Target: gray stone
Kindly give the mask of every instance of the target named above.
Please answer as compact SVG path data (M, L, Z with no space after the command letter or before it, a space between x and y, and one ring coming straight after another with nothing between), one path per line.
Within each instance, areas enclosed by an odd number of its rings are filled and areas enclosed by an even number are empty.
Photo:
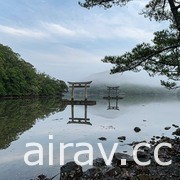
M174 124L172 124L173 127L178 128L179 128L179 126Z
M108 139L104 137L99 137L101 138L97 138L102 141L106 141Z
M121 136L116 139L120 140L124 140L122 141L126 140L126 137L125 136Z
M180 128L177 128L179 129L175 129L177 130L173 132L172 135L175 135L180 136Z
M150 153L149 153L146 151L138 151L137 154L138 159L142 162L145 162L149 160L150 158Z
M112 160L112 165L116 167L117 166L128 167L135 164L133 157L127 154L121 153L115 153ZM120 161L123 159L127 160L126 161L126 165L121 165L122 162Z
M121 173L121 168L117 167L110 167L104 171L103 175L105 178L112 177L110 178L115 178L115 177L120 175Z
M94 159L93 162L93 166L98 167L102 167L106 165L104 159L102 158L96 158L98 159Z
M83 173L83 175L82 179L87 180L99 180L103 179L103 174L100 168L92 167L94 168L89 169Z
M78 166L74 161L70 162L69 162L62 166L60 170L60 179L63 180L78 180L81 176L82 178L83 173L82 168L79 164Z
M135 127L134 130L136 133L140 132L141 130L139 127Z
M166 127L163 129L168 130L172 127Z

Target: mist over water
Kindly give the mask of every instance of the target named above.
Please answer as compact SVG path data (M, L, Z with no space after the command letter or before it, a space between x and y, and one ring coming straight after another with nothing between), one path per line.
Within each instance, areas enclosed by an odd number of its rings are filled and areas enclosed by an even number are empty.
M130 71L122 73L110 74L110 71L106 71L90 75L89 77L82 79L85 80L92 80L94 84L106 84L117 85L126 84L130 84L134 85L134 84L138 85L156 87L161 87L160 80L167 80L165 77L161 76L156 76L152 77L145 71L143 70L139 72L134 72Z
M119 143L117 151L120 152L127 151L128 154L132 154L132 146L127 145L135 141L149 141L151 137L165 135L171 136L172 132L176 129L171 124L175 124L179 125L179 118L180 114L179 109L180 101L175 95L171 96L139 95L126 95L124 99L118 100L117 104L115 100L102 99L102 96L89 95L89 99L96 100L96 105L92 106L87 106L87 116L90 120L91 125L76 123L68 124L72 115L72 105L64 105L63 101L57 99L35 100L0 100L0 125L1 129L0 134L0 170L1 178L4 179L9 180L13 178L14 180L35 178L40 174L44 174L50 177L58 173L60 168L59 161L59 143L75 143L86 142L92 144L94 151L94 158L101 157L101 155L96 143L102 143L108 156L114 143ZM44 154L44 165L31 167L27 166L22 158L29 149L24 146L29 142L38 142L43 146ZM54 166L48 166L48 144L51 142L54 146ZM72 160L75 153L84 148L68 148L65 152L65 162ZM74 105L74 117L83 118L85 107L82 105ZM123 142L119 142L118 137L120 136L126 136L126 140ZM141 131L138 133L134 132L134 127L140 127ZM99 137L105 137L108 141L99 141ZM109 109L109 104L111 107L118 106L119 110L113 109ZM48 138L49 134L53 135L54 139L50 141ZM168 132L164 128L168 126L172 127ZM74 96L80 99L82 98L79 93ZM83 161L87 160L87 156L82 156ZM32 160L37 160L37 157L32 157ZM84 167L85 169L89 167Z

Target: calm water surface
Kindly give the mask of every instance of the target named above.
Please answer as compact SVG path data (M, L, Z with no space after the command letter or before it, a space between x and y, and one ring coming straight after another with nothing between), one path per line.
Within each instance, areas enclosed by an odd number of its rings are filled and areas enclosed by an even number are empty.
M149 141L152 136L170 135L175 129L172 127L167 131L163 128L175 124L180 125L180 100L175 97L165 97L129 96L117 102L114 100L104 100L100 98L93 98L97 104L93 106L77 106L65 105L62 101L57 99L39 100L1 100L0 103L0 180L28 180L36 177L41 174L44 174L50 177L58 173L60 168L59 162L60 147L59 149L60 143L76 143L85 142L89 143L93 146L94 154L94 158L101 157L97 144L101 142L108 156L114 143L119 143L117 151L121 152L126 151L130 154L132 154L132 147L128 145L130 143L134 141L140 141L145 140ZM24 159L24 154L33 148L26 148L26 143L35 142L40 143L43 147L44 166L36 166L30 167L25 164ZM53 142L54 150L54 166L48 166L48 144ZM65 162L72 160L75 153L84 148L68 148L65 152ZM73 113L75 118L84 118L86 115L90 120L86 123L75 123L71 122L72 115ZM118 142L117 136L126 136L126 141L122 142ZM133 129L137 126L142 130L136 134ZM106 137L108 141L101 141L97 139L100 137ZM53 135L53 140L48 139L49 134ZM83 161L87 160L87 158L84 154ZM37 160L37 157L32 157L32 160Z

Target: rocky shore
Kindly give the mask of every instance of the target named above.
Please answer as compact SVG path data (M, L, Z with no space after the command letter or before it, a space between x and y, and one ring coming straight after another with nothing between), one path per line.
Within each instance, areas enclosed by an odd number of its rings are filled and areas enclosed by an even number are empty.
M70 162L65 165L61 167L61 180L96 180L94 179L101 180L114 180L112 179L125 180L129 179L136 180L179 180L180 178L180 138L176 137L173 139L166 137L161 137L157 142L153 142L150 149L145 147L140 150L137 154L138 159L143 162L151 160L151 164L147 166L140 166L136 164L132 156L126 154L120 153L115 153L112 162L112 166L106 166L104 160L101 158L95 159L93 163L93 167L84 172L82 171L82 167L78 165L74 162ZM154 148L159 144L164 142L172 144L172 148L162 147L159 151L159 159L164 162L172 160L171 164L167 166L161 166L157 164L154 158ZM126 159L127 166L121 165L121 159Z
M180 133L180 129L177 125L177 129L173 133L174 137L172 138L167 137L163 136L161 137L157 136L152 137L149 143L150 144L150 148L144 146L140 148L137 153L138 160L142 162L146 162L149 160L151 161L150 165L146 166L141 166L137 164L134 160L133 156L123 153L115 153L113 157L111 166L107 166L102 158L98 158L93 161L93 166L89 169L83 172L82 166L76 164L74 161L68 163L61 167L60 172L60 180L112 180L116 179L121 180L180 180L180 137L179 139ZM154 151L157 146L162 143L168 143L172 145L171 148L164 146L160 148L158 153L158 157L161 162L167 162L171 160L172 162L170 165L164 166L159 165L156 161L154 157ZM52 178L48 178L45 176L41 176L44 177L37 180L52 180ZM122 159L126 159L126 165L122 165ZM141 142L134 142L131 144L134 148L136 144Z

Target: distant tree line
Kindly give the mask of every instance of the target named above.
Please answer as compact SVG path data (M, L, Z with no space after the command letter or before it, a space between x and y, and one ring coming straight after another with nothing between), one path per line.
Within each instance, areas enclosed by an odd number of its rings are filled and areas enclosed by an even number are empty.
M0 44L0 97L5 96L42 96L55 95L59 95L63 92L66 91L67 87L64 81L53 78L48 75L44 73L39 73L32 65L21 58L19 54L13 52L11 48Z

